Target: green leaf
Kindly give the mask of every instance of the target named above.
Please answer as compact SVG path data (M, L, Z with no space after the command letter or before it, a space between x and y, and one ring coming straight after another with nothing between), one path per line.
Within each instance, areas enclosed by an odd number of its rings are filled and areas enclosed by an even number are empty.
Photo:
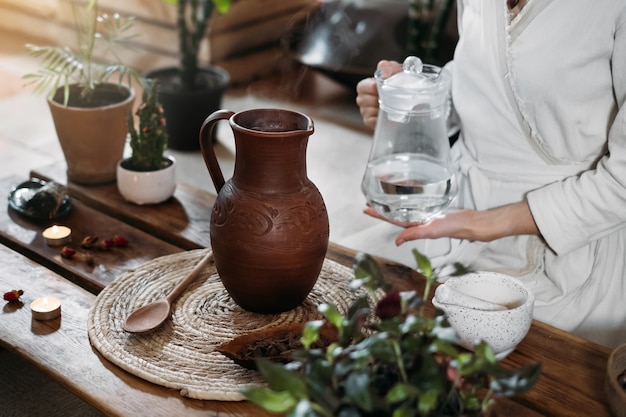
M360 251L355 257L355 263L353 266L356 278L361 280L363 285L367 287L370 291L374 291L380 288L385 290L391 287L389 284L385 282L383 274L375 260L369 255Z
M348 310L347 315L348 318L351 318L361 310L366 309L370 310L370 307L369 300L367 296L360 296L355 299L351 304Z
M497 364L497 360L493 348L489 344L484 341L481 341L475 344L473 349L475 353L475 355L483 359L490 364Z
M418 267L418 269L426 278L428 280L432 279L433 275L433 270L429 258L422 254L416 249L412 250L413 255L416 260Z
M410 408L401 408L393 411L392 417L416 417L416 412L414 409Z
M418 409L421 415L425 415L429 414L437 406L437 402L438 396L437 392L433 390L429 390L421 395L418 402Z
M396 341L391 339L383 338L371 338L372 341L369 345L369 352L373 357L382 361L392 363L396 361L397 357L395 347Z
M320 328L324 325L324 320L317 320L315 321L310 321L305 324L303 329L302 336L300 340L305 349L309 349L312 344L316 342L319 338L319 332Z
M541 363L533 364L508 372L507 376L493 380L490 385L490 388L496 393L503 396L510 396L523 394L530 390L537 380L540 374L541 368Z
M343 322L343 327L340 339L340 343L343 345L347 345L351 342L361 340L363 337L363 329L368 318L370 314L370 308L362 308L354 313L349 320Z
M351 400L365 411L372 411L372 399L369 390L370 377L367 373L361 372L354 372L349 374L344 383L345 393L345 397L350 400Z
M460 395L464 409L468 411L475 410L481 410L482 400L478 396L472 393L461 391L459 395Z
M214 0L214 3L219 13L223 14L227 12L229 9L231 2L231 0Z
M333 306L329 304L325 303L318 306L318 311L333 325L341 332L343 328L343 324L344 318L342 314Z
M271 361L265 358L258 358L256 361L257 368L269 382L271 388L276 391L287 391L297 399L306 398L306 385L300 374L287 369L282 365Z
M330 363L334 362L334 361L343 351L342 347L336 343L332 343L327 347L326 352L326 360Z
M241 392L248 400L266 410L273 413L286 413L294 409L297 403L296 399L287 391L273 391L269 389L261 387L244 387Z
M416 291L404 291L400 293L401 299L403 307L403 311L407 312L417 308L423 305L423 301Z
M458 344L460 343L460 338L458 334L454 328L450 326L450 325L444 315L438 316L432 322L434 326L431 330L431 334L435 337L449 343Z
M442 353L447 356L454 358L458 357L458 351L454 344L449 343L443 340L435 339L431 345L431 350Z
M316 414L314 404L307 400L302 400L298 402L298 403L294 411L289 414L289 417L317 417L320 415Z
M335 416L334 415L331 417L363 417L363 415L359 407L355 405L346 405L348 406L343 406L339 412L339 414Z
M418 397L420 393L418 389L413 385L401 383L397 383L389 390L386 396L387 401L394 403L398 403L406 400L412 397Z

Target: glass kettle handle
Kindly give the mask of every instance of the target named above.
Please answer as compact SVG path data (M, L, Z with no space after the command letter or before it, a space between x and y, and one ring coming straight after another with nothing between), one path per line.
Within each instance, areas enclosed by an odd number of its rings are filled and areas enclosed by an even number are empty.
M217 122L221 120L228 120L236 113L228 110L218 110L207 117L203 123L200 132L200 147L202 155L217 192L219 192L225 183L225 181L214 150L212 140L212 133Z

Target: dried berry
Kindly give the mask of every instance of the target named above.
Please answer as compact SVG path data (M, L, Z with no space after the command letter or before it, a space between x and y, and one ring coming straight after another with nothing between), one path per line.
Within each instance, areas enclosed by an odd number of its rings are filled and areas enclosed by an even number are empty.
M94 248L94 247L98 241L99 238L94 236L86 236L81 242L81 247L86 249L90 249Z
M2 298L6 301L11 302L19 302L20 300L20 296L24 294L23 290L11 290L13 291L5 292Z
M115 235L112 240L115 246L124 246L128 245L129 242L128 239L121 235Z
M74 249L68 246L64 246L61 251L61 256L67 259L77 259L86 263L87 265L92 266L95 264L94 260L91 254L86 253L78 252Z
M110 239L106 239L102 241L101 241L97 247L100 250L109 250L115 246L114 241Z
M67 258L70 259L76 254L76 250L70 247L66 246L64 246L61 251L61 255L63 258Z
M90 254L82 253L79 255L83 262L89 266L94 266L95 264L95 262L93 258Z

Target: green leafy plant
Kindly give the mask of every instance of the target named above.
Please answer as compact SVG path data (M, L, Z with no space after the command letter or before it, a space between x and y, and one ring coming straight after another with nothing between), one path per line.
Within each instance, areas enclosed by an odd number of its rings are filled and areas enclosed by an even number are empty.
M142 102L135 112L139 120L139 128L135 129L135 120L131 112L128 116L128 127L130 138L130 144L132 152L131 158L131 162L134 169L140 171L153 171L162 168L167 161L164 158L164 152L167 148L168 135L166 129L166 122L163 114L163 110L157 98L157 84L155 80L146 79L144 82L142 97Z
M208 32L211 17L215 9L220 13L226 13L230 6L232 0L164 0L168 3L177 5L177 25L179 33L179 45L181 77L182 85L185 90L193 90L196 86L197 76L199 64L198 59L201 43Z
M75 51L68 47L26 45L31 56L41 59L41 67L36 73L28 74L23 77L35 86L34 92L40 94L49 92L51 99L60 87L63 87L63 99L58 101L64 104L89 106L99 85L107 82L117 75L119 84L126 83L130 89L132 78L140 79L139 75L132 69L124 65L116 51L117 47L131 48L129 42L137 36L128 34L133 25L132 18L124 18L118 14L98 14L97 0L72 2L72 6L78 43ZM103 56L111 57L112 63L102 63L96 62L94 54L100 43L103 48ZM70 87L76 83L79 87L76 91ZM100 105L103 103L95 103L92 105ZM72 97L77 93L79 97Z
M364 287L367 291L352 303L345 315L329 304L319 305L319 310L325 319L306 323L301 340L304 348L293 353L294 361L285 365L257 358L257 365L270 387L246 387L243 392L246 398L270 412L284 413L291 417L309 416L342 417L387 416L391 417L462 416L481 416L493 403L495 397L523 394L533 386L540 373L540 363L513 370L504 369L499 364L490 346L483 342L477 344L472 352L458 347L458 336L441 314L431 318L426 317L424 303L436 278L429 260L414 250L418 268L426 278L426 288L422 298L415 292L399 292L390 288L376 262L369 255L359 254L356 259L354 287ZM322 349L310 347L318 339L319 330L326 321L338 329L338 341Z

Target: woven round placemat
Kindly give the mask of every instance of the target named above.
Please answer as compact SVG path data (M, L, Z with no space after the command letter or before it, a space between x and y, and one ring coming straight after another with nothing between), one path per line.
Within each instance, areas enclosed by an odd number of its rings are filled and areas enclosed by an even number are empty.
M171 318L155 331L145 334L131 334L122 329L123 322L132 311L165 295L188 274L206 253L206 248L158 258L124 274L107 286L98 296L88 318L88 332L91 343L105 358L132 374L159 385L178 390L184 396L195 399L233 401L243 400L240 390L243 385L265 385L259 372L243 368L214 349L236 337L253 331L267 329L283 324L308 321L320 318L317 307L321 303L331 303L344 312L357 294L349 288L349 282L354 277L353 270L326 258L317 283L305 301L297 308L280 314L266 315L249 312L236 305L223 287L213 263L206 268L174 304Z

